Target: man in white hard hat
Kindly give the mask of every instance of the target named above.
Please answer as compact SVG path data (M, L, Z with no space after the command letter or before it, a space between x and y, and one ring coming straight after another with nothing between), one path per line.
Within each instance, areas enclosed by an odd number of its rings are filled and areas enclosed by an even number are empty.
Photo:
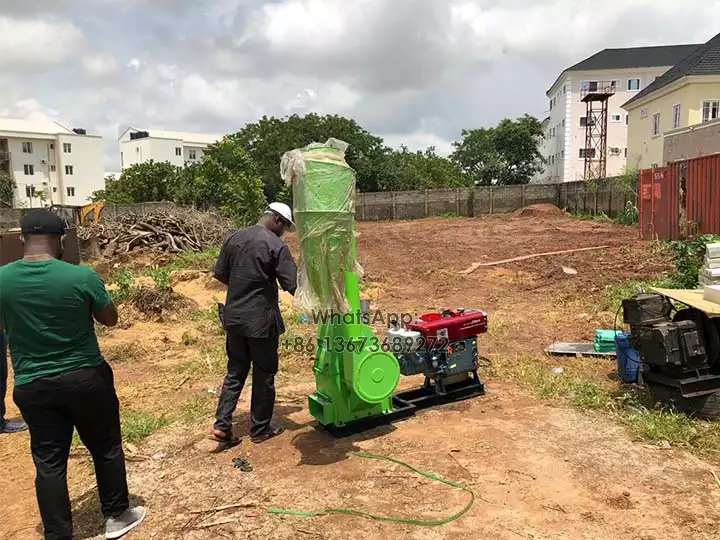
M285 232L294 229L291 210L286 204L275 202L270 204L257 225L237 231L226 239L216 264L214 276L228 287L226 300L221 317L226 331L226 350L228 357L228 365L216 413L216 421L210 433L213 439L231 446L237 445L241 441L232 434L232 416L252 366L251 427L250 434L253 442L260 443L285 431L282 426L271 424L275 400L274 379L278 369L278 353L279 337L285 330L279 307L278 284L286 291L294 295L297 287L297 266L287 246L281 239Z

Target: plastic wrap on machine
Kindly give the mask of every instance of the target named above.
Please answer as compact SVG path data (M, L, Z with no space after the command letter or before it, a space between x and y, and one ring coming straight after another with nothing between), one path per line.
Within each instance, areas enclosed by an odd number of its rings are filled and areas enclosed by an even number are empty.
M281 162L281 176L287 185L292 186L294 213L300 247L298 285L295 300L296 307L304 313L348 313L349 307L345 292L345 271L353 271L361 274L362 270L355 257L355 232L354 197L356 182L356 172L345 162L345 151L349 145L336 139L330 139L323 144L317 143L285 153Z

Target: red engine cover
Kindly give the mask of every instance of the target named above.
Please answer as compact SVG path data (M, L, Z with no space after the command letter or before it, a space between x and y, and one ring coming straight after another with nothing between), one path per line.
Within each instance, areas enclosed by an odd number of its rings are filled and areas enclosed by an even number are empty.
M487 313L472 309L451 311L444 315L440 313L430 313L424 314L412 322L407 324L407 328L419 332L425 340L447 341L451 343L464 340L487 332Z

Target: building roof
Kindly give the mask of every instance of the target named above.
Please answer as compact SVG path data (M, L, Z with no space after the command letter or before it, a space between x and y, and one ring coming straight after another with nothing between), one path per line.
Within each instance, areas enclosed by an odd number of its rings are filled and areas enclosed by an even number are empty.
M659 77L623 105L623 107L638 101L682 78L689 76L720 75L720 33L704 44L697 47L680 60L670 69L666 73Z
M151 129L142 129L131 127L124 132L129 130L138 131L147 131L152 139L153 138L180 140L187 144L192 144L211 145L223 139L224 135L184 132L170 131Z
M548 94L563 74L569 72L626 69L673 66L702 45L696 44L688 45L677 45L604 49L564 70L549 89Z
M48 120L39 120L21 119L4 117L0 117L0 132L9 132L26 133L51 135L64 134L75 134L71 129L56 121Z

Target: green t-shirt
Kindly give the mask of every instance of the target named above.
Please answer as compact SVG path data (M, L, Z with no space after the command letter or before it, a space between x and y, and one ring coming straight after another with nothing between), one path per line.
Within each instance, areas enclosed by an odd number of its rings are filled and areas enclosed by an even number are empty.
M0 267L0 322L7 335L11 353L16 386L26 384L38 378L98 365L103 362L94 327L93 313L103 310L112 302L100 275L89 267L73 265L56 259L44 261L17 261Z

